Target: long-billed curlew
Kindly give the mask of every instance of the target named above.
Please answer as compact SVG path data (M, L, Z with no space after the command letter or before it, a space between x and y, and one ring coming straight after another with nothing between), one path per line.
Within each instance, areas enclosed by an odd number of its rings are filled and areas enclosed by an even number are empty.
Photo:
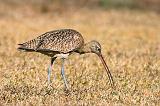
M50 58L51 56L51 63L48 69L48 81L50 84L50 78L52 65L56 58L59 57L62 59L62 64L61 71L62 79L63 77L65 87L68 89L67 81L66 80L64 70L64 64L65 58L67 58L71 53L75 52L81 54L90 53L94 53L98 55L104 66L106 71L109 78L110 83L113 88L114 84L112 76L110 71L101 53L101 45L96 41L92 41L85 44L84 45L84 40L81 34L75 30L71 29L59 29L61 30L56 30L44 33L35 39L31 40L21 44L17 44L20 45L17 49L22 50L28 52L38 52L49 56Z

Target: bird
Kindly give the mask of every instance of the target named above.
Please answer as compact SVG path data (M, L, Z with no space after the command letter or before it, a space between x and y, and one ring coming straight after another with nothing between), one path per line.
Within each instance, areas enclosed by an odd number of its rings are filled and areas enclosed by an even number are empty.
M96 54L100 59L101 60L105 70L106 70L109 80L111 87L114 87L114 83L112 75L105 61L101 52L101 46L99 42L95 40L89 41L91 42L84 43L84 41L83 37L81 33L73 29L60 29L56 30L52 30L42 34L36 38L25 42L23 43L17 44L19 45L18 50L26 52L37 52L48 56L51 58L51 62L48 68L48 83L50 83L50 79L52 68L52 66L54 62L57 58L60 58L62 62L61 73L62 78L66 89L69 89L66 77L65 76L64 64L65 60L69 56L73 53L79 53L81 56L81 54L92 53Z

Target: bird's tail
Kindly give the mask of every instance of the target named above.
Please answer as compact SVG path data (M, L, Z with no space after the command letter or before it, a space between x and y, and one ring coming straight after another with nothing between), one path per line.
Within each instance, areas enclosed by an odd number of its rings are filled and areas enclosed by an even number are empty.
M25 44L25 43L21 44L17 44L20 46L17 48L19 51L29 52L31 52L36 51L34 49L30 48L28 48Z

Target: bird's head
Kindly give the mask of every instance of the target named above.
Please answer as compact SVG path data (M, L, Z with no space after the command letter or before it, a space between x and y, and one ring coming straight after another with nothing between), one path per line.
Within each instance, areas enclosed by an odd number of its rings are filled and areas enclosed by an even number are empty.
M90 44L90 52L94 53L98 55L102 54L101 53L101 46L99 42L95 41L91 41Z

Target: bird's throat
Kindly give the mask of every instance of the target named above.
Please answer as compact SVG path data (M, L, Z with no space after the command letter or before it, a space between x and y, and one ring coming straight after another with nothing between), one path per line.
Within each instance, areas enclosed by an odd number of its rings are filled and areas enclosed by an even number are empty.
M79 49L78 50L78 51L80 54L89 53L91 52L90 46L87 44L86 44Z

